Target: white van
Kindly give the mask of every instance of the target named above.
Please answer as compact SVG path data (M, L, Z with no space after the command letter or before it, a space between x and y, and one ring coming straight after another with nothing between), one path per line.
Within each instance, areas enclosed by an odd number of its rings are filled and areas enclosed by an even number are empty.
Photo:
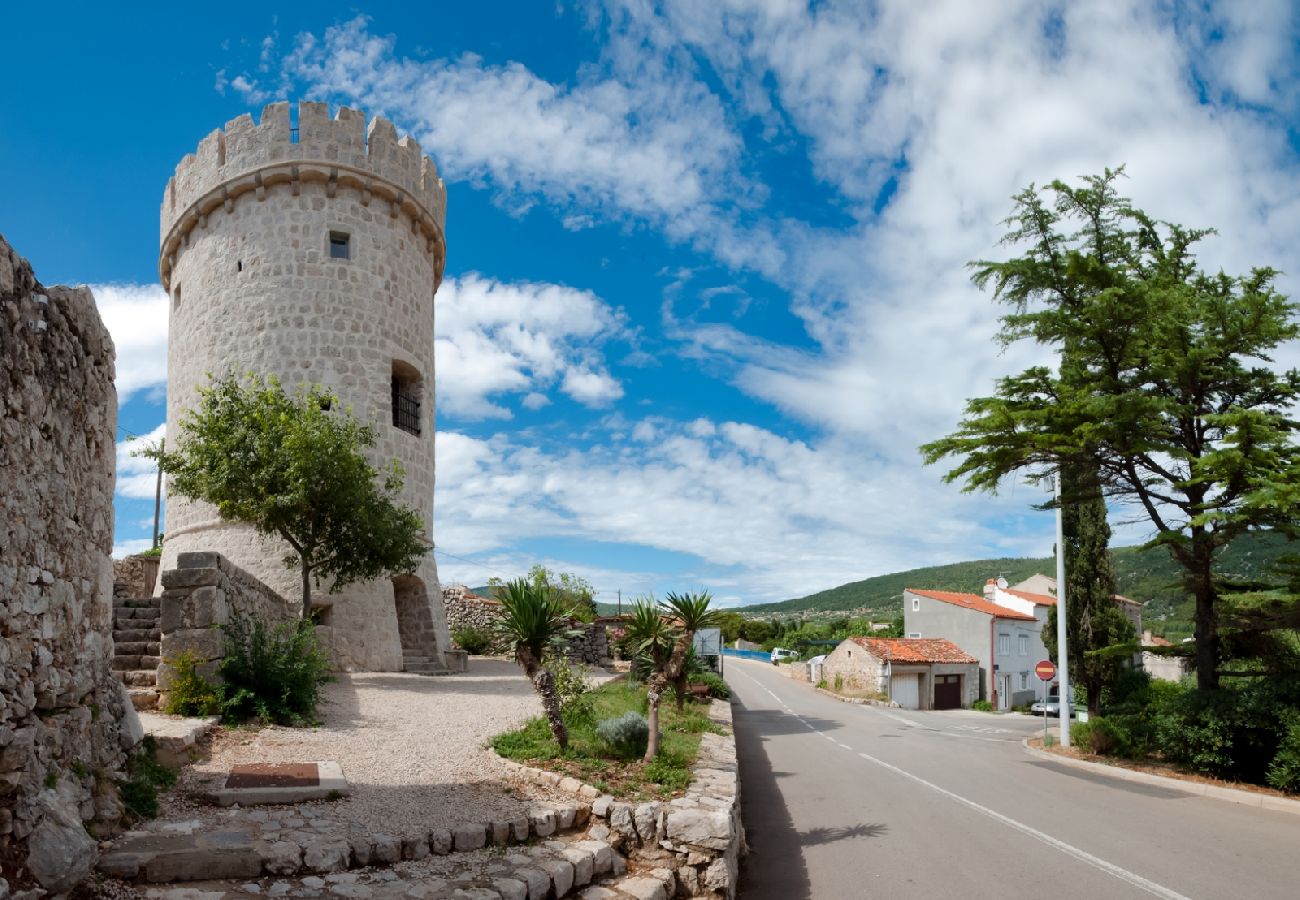
M778 647L773 650L770 658L773 665L777 665L780 661L793 661L799 658L798 652L793 650Z

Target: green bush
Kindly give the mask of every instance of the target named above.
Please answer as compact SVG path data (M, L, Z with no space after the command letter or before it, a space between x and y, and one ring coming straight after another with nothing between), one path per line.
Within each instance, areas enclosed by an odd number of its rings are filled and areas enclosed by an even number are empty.
M1293 713L1275 756L1270 764L1266 777L1267 783L1274 788L1291 793L1300 793L1300 714Z
M724 700L730 700L731 693L728 685L722 677L710 671L705 672L691 676L691 682L708 684L710 696Z
M257 720L284 725L315 724L321 684L329 679L330 664L327 654L320 645L311 622L289 622L270 627L258 620L235 616L223 627L225 656L219 669L223 679L223 718L229 721Z
M456 645L473 655L480 655L494 652L496 648L496 638L491 630L472 626L467 626L454 631L451 636Z
M553 675L556 693L564 719L569 723L590 722L594 714L594 707L590 696L591 686L588 680L588 668L580 663L572 663L562 654L557 653L547 659L546 666Z
M658 784L671 791L685 790L690 784L691 776L689 763L674 754L662 752L647 764L645 770L645 775L648 780Z
M172 715L187 716L208 716L220 714L222 707L222 695L217 686L199 674L198 667L206 661L191 649L165 660L173 671L163 707L164 712Z
M128 814L136 819L155 818L158 812L158 792L175 784L177 775L175 771L164 766L157 760L155 739L147 735L136 750L128 759L126 769L127 779L118 783L120 797Z
M1129 756L1131 751L1130 741L1126 729L1120 724L1097 716L1086 722L1080 722L1071 726L1071 735L1073 743L1081 749L1092 754L1110 756Z
M992 712L994 708L990 701L981 699L973 702L971 707L973 710L985 712Z
M834 690L838 692L842 691L843 687L843 678L841 674L837 673L834 677Z
M596 728L598 736L616 755L626 758L634 758L644 754L648 743L649 727L645 717L637 713L629 711L616 718L603 720L598 723Z

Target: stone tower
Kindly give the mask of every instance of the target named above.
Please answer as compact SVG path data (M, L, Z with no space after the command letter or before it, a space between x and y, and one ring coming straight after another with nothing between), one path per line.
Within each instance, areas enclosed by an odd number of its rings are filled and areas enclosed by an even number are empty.
M329 386L358 419L377 429L376 465L397 458L406 471L402 501L422 514L431 540L434 478L434 296L444 270L446 191L433 163L410 136L399 139L393 124L348 108L331 118L326 104L302 102L293 128L288 103L266 105L258 124L247 113L208 135L177 167L166 188L161 208L160 277L170 299L167 417L169 435L209 375L254 373L278 376L287 389L303 381ZM315 593L339 669L388 671L442 666L449 642L432 549L415 575L353 585L336 594ZM173 498L169 502L162 568L174 568L178 552L216 550L294 602L301 594L297 573L282 566L287 546L261 538L249 527L220 521L212 507Z

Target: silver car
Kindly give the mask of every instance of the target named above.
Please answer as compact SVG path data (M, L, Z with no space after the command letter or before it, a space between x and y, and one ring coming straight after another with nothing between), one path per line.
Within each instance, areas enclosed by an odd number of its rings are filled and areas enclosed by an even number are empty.
M1035 715L1043 715L1056 717L1060 717L1061 706L1059 696L1050 696L1044 701L1037 701L1031 707L1031 712ZM1075 716L1072 709L1070 714L1072 718Z

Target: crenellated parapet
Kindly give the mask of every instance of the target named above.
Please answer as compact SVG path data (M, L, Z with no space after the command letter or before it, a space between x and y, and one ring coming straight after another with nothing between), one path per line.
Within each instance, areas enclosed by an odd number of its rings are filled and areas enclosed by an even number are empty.
M434 164L410 135L399 138L392 122L377 116L367 125L363 111L341 107L332 119L326 103L300 102L297 129L291 129L289 103L267 104L258 123L245 113L202 139L195 153L184 156L165 188L161 209L160 278L168 290L176 254L196 227L205 226L208 217L228 212L248 195L255 201L263 201L269 188L288 184L296 194L304 183L324 184L329 198L342 186L359 192L362 204L381 206L393 217L404 215L410 219L412 234L423 234L435 259L435 270L440 281L445 262L446 188Z

